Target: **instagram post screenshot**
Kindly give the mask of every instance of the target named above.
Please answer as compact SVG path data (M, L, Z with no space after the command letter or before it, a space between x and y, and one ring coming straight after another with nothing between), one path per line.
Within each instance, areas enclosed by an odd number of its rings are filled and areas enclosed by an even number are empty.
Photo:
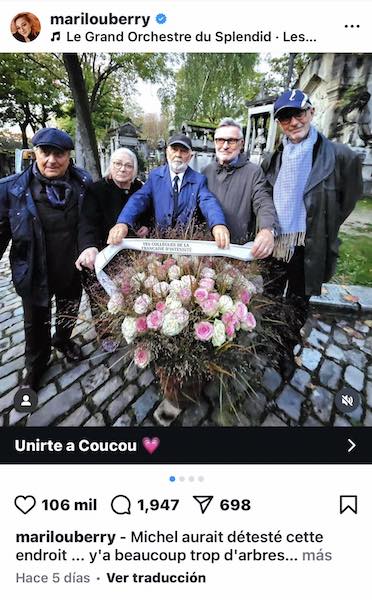
M2 537L0 542L1 594L36 599L123 597L188 598L223 600L229 592L252 599L370 598L369 578L372 486L372 56L369 30L371 2L297 1L150 0L141 2L3 2L0 22L0 452Z

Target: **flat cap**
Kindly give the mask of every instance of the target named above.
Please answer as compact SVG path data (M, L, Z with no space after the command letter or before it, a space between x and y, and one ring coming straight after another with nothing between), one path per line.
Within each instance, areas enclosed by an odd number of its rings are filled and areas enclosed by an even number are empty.
M184 146L190 150L192 150L192 142L190 138L184 134L182 133L175 133L168 141L168 146L170 145L174 145L178 144Z
M302 91L298 89L289 89L282 93L277 99L274 104L274 117L276 118L278 114L282 109L286 109L290 108L295 109L303 109L307 107L312 106L312 104L307 94Z
M32 144L35 146L52 146L57 148L61 150L70 150L74 149L74 144L72 138L65 132L59 129L55 128L44 128L36 132L32 139Z

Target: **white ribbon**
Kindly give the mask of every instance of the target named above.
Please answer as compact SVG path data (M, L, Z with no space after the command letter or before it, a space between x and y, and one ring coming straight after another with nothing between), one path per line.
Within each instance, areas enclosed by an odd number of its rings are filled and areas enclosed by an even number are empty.
M103 270L109 263L116 254L122 250L133 250L158 254L183 255L208 256L223 256L247 262L254 259L251 250L254 242L249 242L244 245L230 244L229 249L224 249L218 248L215 242L209 241L193 240L151 239L127 238L117 245L110 245L98 253L95 262L95 268L97 279L104 288L110 297L119 290L107 274Z

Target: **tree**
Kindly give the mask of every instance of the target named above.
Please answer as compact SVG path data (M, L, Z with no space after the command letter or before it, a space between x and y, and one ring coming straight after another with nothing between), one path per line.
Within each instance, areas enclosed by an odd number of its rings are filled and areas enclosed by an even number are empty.
M19 125L22 135L22 146L28 148L27 131L29 125L34 132L41 127L45 127L50 117L61 115L61 105L64 100L63 90L59 84L58 77L59 67L51 55L38 55L49 68L40 68L30 54L0 54L0 124L5 125ZM49 69L53 63L53 70Z
M144 137L147 141L151 149L154 150L157 148L160 139L167 139L169 130L169 121L164 116L160 116L155 113L146 113L143 118L142 123L142 133Z
M279 94L285 89L292 88L310 60L312 55L303 53L288 53L278 57L270 57L268 61L269 65L269 69L268 73L265 77L265 91L270 94Z
M254 97L258 90L260 77L254 70L259 55L254 54L224 53L226 54L184 54L184 63L176 75L176 91L174 99L174 121L178 129L184 120L200 121L213 124L225 116L238 117L245 111L245 100Z
M100 166L96 138L91 116L88 96L85 82L79 59L77 54L63 54L63 59L69 79L70 87L74 101L76 116L76 135L75 148L77 164L79 164L87 169L95 180L100 177Z

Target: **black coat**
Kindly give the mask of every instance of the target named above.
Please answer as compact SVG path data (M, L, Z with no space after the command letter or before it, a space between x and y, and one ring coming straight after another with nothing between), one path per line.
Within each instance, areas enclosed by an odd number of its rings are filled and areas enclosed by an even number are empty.
M142 188L142 182L137 179L134 180L129 190L120 189L112 180L104 178L89 186L82 207L79 225L79 251L81 252L87 248L91 247L95 247L101 250L107 245L107 240L110 229L116 224L118 216L132 194ZM153 220L150 212L146 212L137 223L138 227L145 225L149 227L153 226Z
M362 196L363 186L361 170L361 162L359 156L347 146L330 141L318 132L318 139L314 147L312 171L309 176L304 192L304 201L307 213L306 227L304 268L305 278L305 295L320 295L322 283L328 281L335 272L340 242L337 236L341 225L352 211L358 199ZM281 145L273 155L264 160L262 167L269 183L273 188L281 166L283 146Z
M32 177L32 166L21 173L0 180L0 259L11 241L10 259L13 283L18 294L34 305L43 306L48 306L50 299L44 234L36 206L31 194L30 185ZM77 182L79 209L81 207L87 186L91 183L91 177L85 170L70 165L70 176Z

